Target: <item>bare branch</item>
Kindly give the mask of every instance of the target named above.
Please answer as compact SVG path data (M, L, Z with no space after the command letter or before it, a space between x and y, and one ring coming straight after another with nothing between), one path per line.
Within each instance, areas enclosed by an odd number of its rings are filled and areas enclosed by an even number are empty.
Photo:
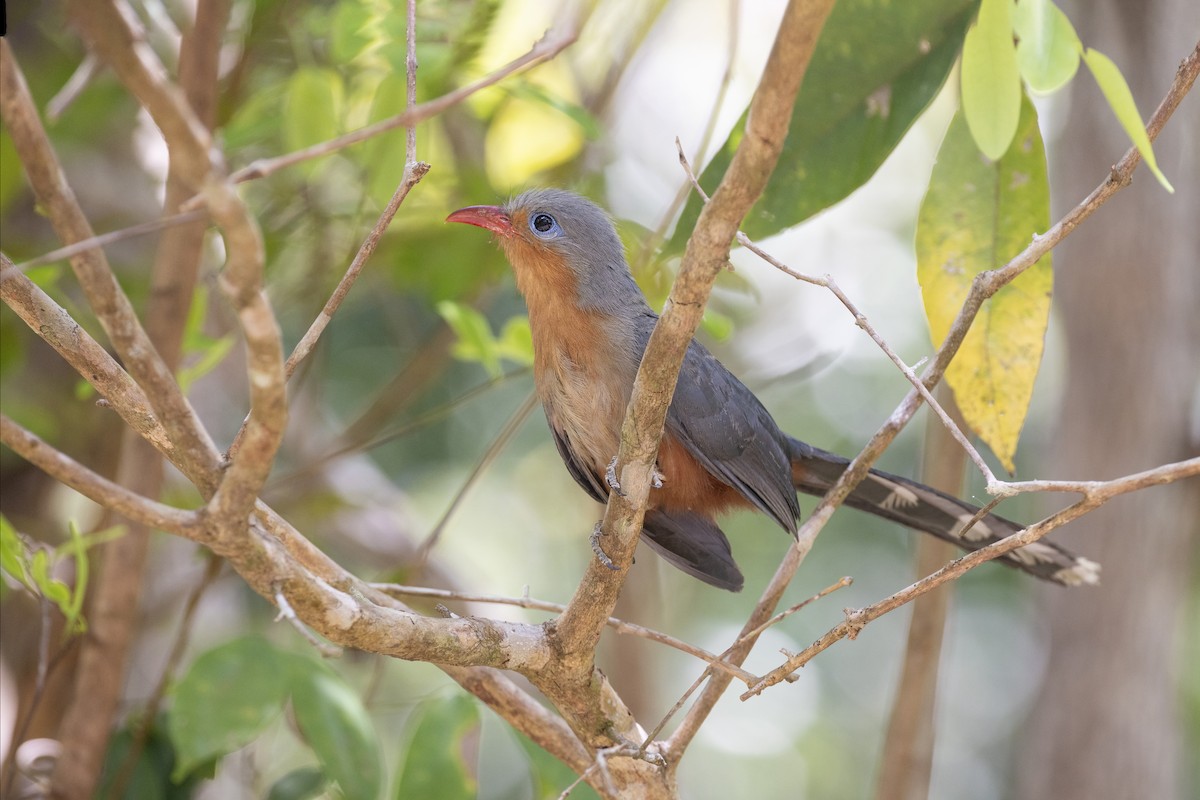
M982 563L1037 541L1053 530L1093 510L1119 495L1200 475L1200 458L1193 458L1110 481L1098 482L1083 500L1020 532L956 559L939 570L904 589L868 607L847 613L846 619L803 651L788 659L786 663L770 673L740 696L745 700L780 682L815 656L842 638L854 638L865 625L937 587L959 577Z
M197 536L200 520L196 512L175 508L136 494L90 470L34 435L4 414L0 414L0 440L15 452L59 481L105 507L110 508L128 518L147 526L186 536Z
M483 595L440 589L393 584L370 584L373 588L391 595L414 597L422 597L514 606L554 613L563 613L565 605L531 598L527 596L517 598L492 595ZM610 616L606 624L619 634L632 635L662 644L685 653L705 662L718 670L729 672L735 677L750 685L757 681L758 677L738 667L721 661L720 657L693 645L655 630Z
M91 306L131 375L146 392L145 397L184 461L199 470L219 464L219 456L215 446L180 391L171 371L161 359L138 319L131 304L116 280L102 251L93 249L72 258L71 264ZM6 40L0 40L0 98L6 123L40 206L45 209L60 238L67 243L93 238L94 232L76 201L39 119L18 64ZM2 280L7 283L16 277L16 269L5 269Z
M103 234L96 235L46 253L15 265L16 270L23 272L34 267L70 258L86 251L105 247L110 244L149 234L174 226L208 219L208 209L198 209L193 211L175 214L155 220L130 226Z

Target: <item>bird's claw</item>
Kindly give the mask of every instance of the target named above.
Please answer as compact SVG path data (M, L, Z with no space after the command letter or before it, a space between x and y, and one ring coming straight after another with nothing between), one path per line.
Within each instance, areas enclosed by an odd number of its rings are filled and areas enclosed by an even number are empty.
M610 489L620 496L625 498L626 494L622 488L616 474L616 466L619 458L615 455L608 465L605 472L605 480Z
M610 489L622 497L626 496L616 475L616 466L619 458L615 457L609 463L605 472L605 480ZM665 476L655 465L652 475L651 482L652 488L657 489L663 488Z
M603 535L602 525L602 521L598 521L596 524L590 537L590 543L593 551L600 562L609 569L615 571L619 570L619 568L604 551L600 544L600 539Z

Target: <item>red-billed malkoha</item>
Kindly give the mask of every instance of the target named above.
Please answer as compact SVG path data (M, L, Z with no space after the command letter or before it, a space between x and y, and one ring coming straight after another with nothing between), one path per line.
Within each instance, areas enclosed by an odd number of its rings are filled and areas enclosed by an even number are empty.
M534 379L556 446L572 477L598 502L605 502L611 489L607 471L618 451L620 430L640 360L657 317L632 277L612 221L600 208L580 196L561 190L533 190L502 206L472 206L455 211L446 219L478 226L494 233L514 271L517 285L527 302L535 356ZM743 587L743 579L715 517L738 507L758 509L794 535L800 514L796 491L821 495L843 471L849 461L784 434L753 393L699 343L690 342L667 417L657 463L662 485L651 489L642 534L650 546L677 567L711 585L735 591ZM973 551L1024 527L989 513L963 534L978 508L907 478L873 470L845 501L849 506L907 525ZM1099 565L1043 540L1003 556L1009 564L1041 578L1068 585L1097 582Z

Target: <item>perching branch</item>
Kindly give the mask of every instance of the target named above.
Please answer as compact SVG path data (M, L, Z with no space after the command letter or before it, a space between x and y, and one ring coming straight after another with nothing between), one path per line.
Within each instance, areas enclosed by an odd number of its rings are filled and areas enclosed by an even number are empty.
M746 133L713 199L703 210L689 243L673 288L649 342L640 367L622 429L618 476L625 493L611 493L603 521L605 551L622 570L614 573L594 560L570 605L554 626L555 640L571 670L589 670L594 643L612 611L639 536L659 442L666 414L686 349L697 328L714 281L725 263L740 222L764 188L785 141L795 97L833 0L792 0L786 9L769 58L750 108Z
M1200 475L1200 458L1194 458L1110 481L1096 482L1093 489L1082 500L1018 533L960 557L936 572L868 607L847 613L846 619L803 651L790 658L740 696L745 701L782 680L840 639L855 638L865 625L940 585L958 578L978 565L1036 541L1055 529L1093 510L1119 495Z

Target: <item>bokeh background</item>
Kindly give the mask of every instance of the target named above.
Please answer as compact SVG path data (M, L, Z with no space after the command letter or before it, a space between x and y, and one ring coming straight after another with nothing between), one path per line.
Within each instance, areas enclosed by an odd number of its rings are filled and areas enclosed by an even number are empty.
M489 363L446 322L477 310L496 337L525 312L503 260L481 232L441 223L459 205L497 202L528 186L568 186L596 198L617 218L638 277L656 305L668 289L676 257L647 246L669 228L685 176L677 160L675 138L698 165L721 144L750 99L784 4L776 1L716 0L590 2L579 41L553 61L483 92L417 129L419 158L432 163L308 363L291 383L291 427L265 498L325 550L361 576L566 602L591 555L586 538L600 511L566 475L537 408L496 453L494 440L533 388L516 322L511 349ZM1129 692L1126 748L1173 774L1171 793L1200 785L1200 635L1195 571L1196 486L1115 501L1123 528L1114 544L1082 523L1062 538L1105 565L1105 587L1066 596L998 566L980 568L956 584L942 659L932 797L1044 797L1055 772L1117 757L1119 738L1070 747L1069 716ZM1018 478L1109 478L1196 453L1200 359L1194 322L1200 259L1196 98L1189 98L1156 147L1174 198L1139 173L1137 182L1055 256L1063 307L1053 313L1046 356L1018 456ZM818 657L799 678L745 704L726 696L680 767L685 797L870 797L902 656L908 613L902 608ZM309 2L236 2L224 60L219 132L234 167L353 129L403 108L403 7L382 1ZM704 340L761 398L787 432L851 456L905 395L907 384L830 293L797 282L739 250L711 300ZM931 353L912 255L915 218L939 142L956 104L955 77L874 177L849 199L761 245L799 271L831 274L909 364ZM404 170L401 131L247 185L243 193L264 227L269 295L292 344L322 306ZM158 216L167 162L161 138L112 76L102 71L49 126L68 178L98 231L118 228ZM797 602L847 574L855 583L771 630L747 665L762 673L839 622L842 608L863 606L913 581L913 533L850 511L835 515L784 601ZM748 589L734 596L693 581L642 549L616 614L719 652L731 642L789 542L765 518L744 514L726 524ZM419 99L428 99L490 72L524 52L569 10L557 2L436 0L418 4ZM98 470L110 467L119 433L69 369L6 309L0 316L3 411ZM1082 36L1117 59L1147 115L1192 44L1200 14L1186 2L1151 0L1135 15L1113 0L1066 7ZM1098 183L1127 146L1090 79L1080 75L1072 91L1039 103L1050 159L1056 217ZM185 363L199 367L188 394L220 444L227 444L246 413L245 375L231 315L214 285L222 251L214 239L201 281L212 301L195 309ZM205 568L193 545L159 535L142 603L144 617L128 677L126 711L134 711L159 679L186 596ZM350 654L335 666L365 696L392 770L402 763L417 703L454 685L434 667ZM702 670L692 658L642 640L607 635L600 663L645 726L654 725ZM57 4L10 4L9 39L42 108L64 87L85 53ZM46 542L61 542L71 520L85 530L98 524L99 509L2 450L3 512L21 531ZM183 662L233 637L253 631L290 650L306 646L229 572L204 594ZM310 756L283 719L197 791L204 798L255 797ZM59 245L34 206L7 134L0 134L0 208L4 251L19 262ZM0 734L8 737L36 661L37 613L18 592L4 594ZM480 744L480 798L533 797L526 753L505 725L485 711ZM115 244L108 252L134 302L144 302L154 237ZM158 51L170 52L187 3L135 3ZM38 269L36 279L98 334L62 264ZM69 662L54 675L34 728L50 737L69 697ZM924 416L884 456L882 468L915 476ZM1024 496L1003 504L1004 515L1033 522L1062 501ZM1096 662L1129 660L1128 682L1085 675ZM463 605L468 612L533 621L547 615L508 607ZM1108 615L1108 638L1083 635L1107 625L1079 619L1108 601L1125 612ZM438 529L431 567L415 571L412 555ZM166 500L194 505L195 491L174 475ZM1072 696L1047 675L1082 687ZM985 499L973 475L965 495ZM1074 383L1098 370L1088 389Z

